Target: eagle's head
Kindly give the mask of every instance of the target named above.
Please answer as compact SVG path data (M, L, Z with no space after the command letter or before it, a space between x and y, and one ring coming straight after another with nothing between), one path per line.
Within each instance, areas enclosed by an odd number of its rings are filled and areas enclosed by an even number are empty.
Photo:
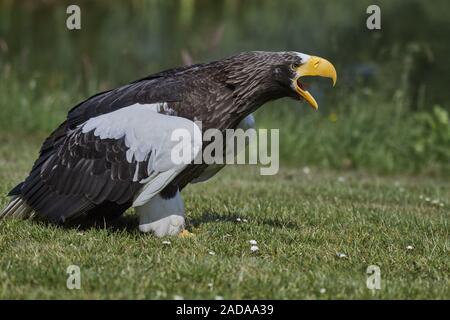
M311 76L317 76L329 78L333 80L333 87L336 83L337 77L337 73L333 65L326 59L319 57L296 52L287 52L281 54L281 58L284 63L278 66L273 69L275 79L286 85L295 92L294 98L304 99L309 105L315 109L318 109L318 104L312 95L306 90L301 81L302 77Z
M235 85L239 85L244 88L243 95L248 96L252 94L271 100L287 96L295 99L304 100L314 109L318 109L318 104L312 95L307 91L302 83L302 77L315 76L324 77L332 79L334 87L337 77L337 72L333 65L326 59L297 52L274 52L254 51L239 54L231 58L228 62L229 69L232 70L230 78Z

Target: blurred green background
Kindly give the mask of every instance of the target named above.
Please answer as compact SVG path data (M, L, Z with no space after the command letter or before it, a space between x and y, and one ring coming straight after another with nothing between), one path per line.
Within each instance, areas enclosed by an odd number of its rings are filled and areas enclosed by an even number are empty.
M320 105L320 112L313 112L307 105L285 99L268 104L256 113L259 127L280 128L282 164L289 166L310 166L336 169L361 170L383 174L406 173L450 176L450 126L449 122L450 98L450 2L446 0L421 1L415 0L374 1L288 0L281 1L265 0L214 0L108 1L0 0L0 141L29 137L42 138L64 119L66 111L83 99L101 90L112 88L166 68L217 59L242 51L257 50L283 51L290 50L318 55L333 61L338 71L338 84L333 90L328 81L314 81L310 86ZM371 4L380 5L382 29L374 32L366 28L366 8ZM66 29L66 6L77 3L81 9L81 30Z

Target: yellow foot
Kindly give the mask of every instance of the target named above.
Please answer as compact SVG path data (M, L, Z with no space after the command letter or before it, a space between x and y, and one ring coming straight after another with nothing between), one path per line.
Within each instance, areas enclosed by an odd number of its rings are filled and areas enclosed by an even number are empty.
M190 232L186 229L182 229L184 230L180 232L178 236L182 238L185 238L194 236L196 234L194 234Z

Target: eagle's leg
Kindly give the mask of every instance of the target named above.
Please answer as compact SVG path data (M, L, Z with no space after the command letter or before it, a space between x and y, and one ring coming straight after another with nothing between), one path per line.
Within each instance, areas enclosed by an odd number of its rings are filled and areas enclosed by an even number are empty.
M178 235L183 232L185 224L185 213L183 201L180 193L178 190L173 198L165 199L158 194L145 204L135 208L136 212L139 216L139 230L143 232L153 232L158 237Z

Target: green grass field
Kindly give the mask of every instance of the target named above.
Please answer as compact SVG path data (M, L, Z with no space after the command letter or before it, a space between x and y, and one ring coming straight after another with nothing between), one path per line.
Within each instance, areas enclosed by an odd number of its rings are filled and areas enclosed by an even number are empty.
M427 298L450 299L449 230L450 182L446 178L417 176L396 176L382 177L356 172L325 171L312 168L308 175L301 169L283 168L277 176L260 176L255 167L228 167L212 180L204 184L191 186L184 191L189 228L195 237L158 239L149 234L139 234L136 219L131 213L104 227L64 228L37 222L12 220L0 221L0 299L34 298L93 299L174 298L213 299L218 296L228 299L252 298L297 299L358 299ZM1 206L7 202L5 192L26 175L36 155L42 136L0 135L0 178ZM366 270L369 265L378 265L381 271L381 290L373 292L366 287ZM66 267L75 264L81 268L81 290L66 289ZM257 240L258 252L250 252L250 240Z

